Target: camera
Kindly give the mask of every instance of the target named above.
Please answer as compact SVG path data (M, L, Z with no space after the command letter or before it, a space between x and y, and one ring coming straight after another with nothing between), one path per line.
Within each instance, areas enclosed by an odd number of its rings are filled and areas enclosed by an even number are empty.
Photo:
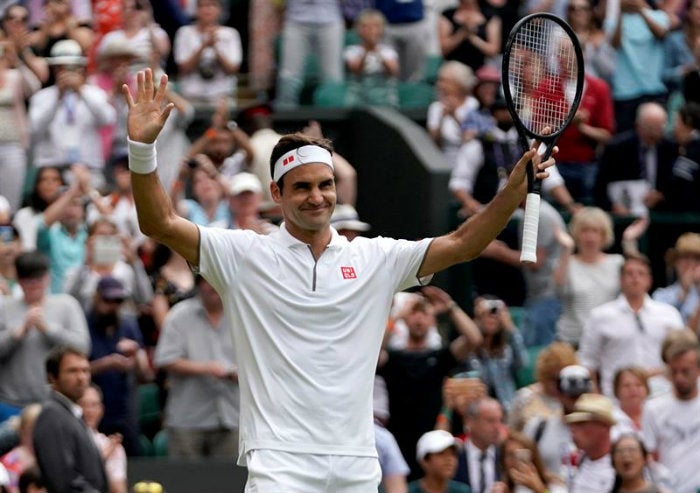
M195 158L191 158L187 160L187 165L191 170L199 166L198 162Z
M13 226L9 225L0 225L0 243L11 243L15 238L15 234Z
M493 300L486 300L483 302L484 310L491 314L495 314L499 312L499 311L503 306L503 302L500 300L497 299Z
M92 259L95 264L106 265L115 263L121 259L121 251L122 245L118 236L114 235L97 235L94 240L93 255Z

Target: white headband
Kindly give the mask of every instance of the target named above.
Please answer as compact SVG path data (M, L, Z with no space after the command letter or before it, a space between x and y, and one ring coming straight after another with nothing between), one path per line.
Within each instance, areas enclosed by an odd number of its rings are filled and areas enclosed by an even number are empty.
M292 169L303 164L316 163L326 164L333 170L333 166L331 153L327 150L317 145L306 145L301 147L291 150L284 154L276 161L274 166L273 181L278 182L281 177Z

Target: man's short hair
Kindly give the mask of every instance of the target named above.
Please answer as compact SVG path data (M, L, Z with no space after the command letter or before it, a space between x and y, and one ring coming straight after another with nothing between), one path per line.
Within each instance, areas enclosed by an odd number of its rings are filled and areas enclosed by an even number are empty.
M635 261L640 263L646 266L646 267L650 274L652 270L651 267L651 263L648 257L642 253L636 252L637 253L632 253L625 255L625 259L620 268L620 272L621 274L629 263Z
M19 279L28 279L41 277L49 272L50 263L47 257L43 253L36 251L24 252L17 256L15 260L15 267L18 280Z
M18 488L20 493L27 493L32 485L38 488L42 488L45 486L44 481L38 466L34 465L23 470L18 479Z
M674 359L684 354L689 351L695 351L698 357L698 364L700 364L700 345L697 336L691 331L687 329L681 330L674 330L667 335L662 344L661 353L663 362L667 364Z
M274 178L274 172L275 164L280 157L291 150L308 145L315 145L327 150L332 154L333 152L333 145L329 139L312 137L302 133L298 132L292 134L288 134L281 137L273 149L270 158L270 176ZM284 174L276 184L281 188L283 187Z
M83 357L87 360L88 356L79 349L68 346L56 346L49 352L45 361L45 368L47 375L55 379L59 377L60 366L65 356L71 354Z

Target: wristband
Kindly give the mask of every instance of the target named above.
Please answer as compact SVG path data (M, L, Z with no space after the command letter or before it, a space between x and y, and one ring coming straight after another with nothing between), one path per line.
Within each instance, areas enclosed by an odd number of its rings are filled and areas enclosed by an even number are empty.
M155 171L157 167L157 156L155 142L149 143L137 142L127 138L129 159L129 170L134 173L139 174L149 174Z

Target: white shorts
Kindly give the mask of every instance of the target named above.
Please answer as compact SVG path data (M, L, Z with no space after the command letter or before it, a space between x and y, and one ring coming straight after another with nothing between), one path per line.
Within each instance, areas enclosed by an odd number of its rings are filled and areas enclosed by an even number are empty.
M248 477L244 493L376 493L381 479L381 472L378 459L374 457L304 454L267 449L250 450L246 456L248 472Z

